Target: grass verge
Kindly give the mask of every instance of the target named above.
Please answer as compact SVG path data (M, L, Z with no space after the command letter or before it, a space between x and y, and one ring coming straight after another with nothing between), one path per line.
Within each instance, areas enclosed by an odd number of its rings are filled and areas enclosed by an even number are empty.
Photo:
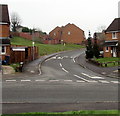
M10 116L19 116L19 115L22 116L26 116L26 115L30 116L34 115L35 116L119 116L120 115L120 111L116 110L95 110L91 111L87 110L89 111L82 110L80 111L76 111L64 112L60 113L62 112L54 112L56 113L51 112L47 113L43 112L33 112L29 113L15 114L11 114ZM1 115L4 116L9 116L8 114L3 114L5 115Z
M107 67L119 66L118 65L119 58L115 58L113 57L111 58L102 58L96 59L94 60L100 63L103 63L102 67L103 65L105 68L105 64L107 64Z
M66 44L65 46L61 44L54 45L46 44L41 44L37 42L35 42L35 47L36 45L39 49L39 55L41 56L50 54L62 51L71 50L83 48L85 47L83 46L72 44ZM32 46L32 41L19 37L15 37L11 39L11 44L15 45L19 45Z

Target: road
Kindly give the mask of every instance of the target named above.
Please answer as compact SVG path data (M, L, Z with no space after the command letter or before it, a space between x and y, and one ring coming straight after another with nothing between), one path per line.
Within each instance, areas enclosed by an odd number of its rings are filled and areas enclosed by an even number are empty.
M95 110L99 109L103 110L108 109L118 109L118 87L119 83L117 79L110 78L96 73L88 69L84 69L84 68L77 64L77 60L76 57L84 54L84 50L77 50L75 51L71 51L62 53L48 59L43 63L41 68L42 72L41 75L36 73L37 74L22 74L16 77L17 76L3 78L2 86L3 106L3 113L11 113L32 112L51 112L60 111L58 112L77 110Z

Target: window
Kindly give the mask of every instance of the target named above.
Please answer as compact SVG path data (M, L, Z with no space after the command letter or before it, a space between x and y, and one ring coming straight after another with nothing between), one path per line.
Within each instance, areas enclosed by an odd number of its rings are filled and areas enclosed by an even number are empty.
M68 33L69 36L71 34L69 30Z
M0 46L0 54L5 54L6 52L6 47L4 46Z
M106 47L106 48L105 52L109 52L109 47Z
M54 36L56 36L56 33L54 33Z
M118 33L114 32L112 34L112 39L117 39L117 34Z

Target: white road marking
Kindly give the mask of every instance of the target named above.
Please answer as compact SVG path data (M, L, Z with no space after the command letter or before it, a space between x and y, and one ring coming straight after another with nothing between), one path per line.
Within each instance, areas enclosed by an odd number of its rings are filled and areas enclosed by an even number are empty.
M62 67L62 64L60 62L60 67Z
M105 79L103 77L94 76L92 77L89 78L96 79Z
M32 80L21 80L21 82L30 82Z
M93 80L89 80L86 82L93 83L97 83L98 81Z
M84 74L82 75L86 76L93 79L105 79L103 77L95 76L91 76L87 74L83 73L80 74Z
M6 82L16 82L16 80L6 80Z
M37 82L42 82L46 80L44 80L34 80Z
M80 74L84 74L83 75L88 77L91 78L91 76L87 74L83 73Z
M112 81L110 82L118 84L120 82L118 81Z
M56 59L63 59L63 57L59 57Z
M39 75L41 75L42 74L41 69L41 65L39 63Z
M52 60L54 58L50 58L46 60L44 61L46 62Z
M30 71L31 73L35 73L35 71Z
M86 81L82 81L78 80L75 82L82 83Z
M68 56L64 56L63 58L68 58Z
M56 57L52 57L52 59L56 59Z
M77 75L73 75L76 77L80 79L88 82L89 81Z
M104 80L99 80L99 82L104 83L111 83L105 80L103 81Z
M60 80L49 80L49 82L58 82Z
M63 80L66 82L72 82L72 80Z
M73 62L75 63L75 58L73 58Z
M65 69L63 68L61 69L67 73L70 73Z

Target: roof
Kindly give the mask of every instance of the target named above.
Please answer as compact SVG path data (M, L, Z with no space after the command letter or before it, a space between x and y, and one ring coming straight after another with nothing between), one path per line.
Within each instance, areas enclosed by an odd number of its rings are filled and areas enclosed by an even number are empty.
M9 6L0 4L0 22L6 23L10 24L9 16L8 7Z
M58 26L55 28L50 32L49 31L49 35L50 33L55 31L58 30L62 29Z
M106 30L105 32L118 31L120 31L120 18L115 18L113 21Z
M73 26L79 29L80 30L82 30L84 32L83 30L74 24L72 24L69 23L63 27L72 26Z

